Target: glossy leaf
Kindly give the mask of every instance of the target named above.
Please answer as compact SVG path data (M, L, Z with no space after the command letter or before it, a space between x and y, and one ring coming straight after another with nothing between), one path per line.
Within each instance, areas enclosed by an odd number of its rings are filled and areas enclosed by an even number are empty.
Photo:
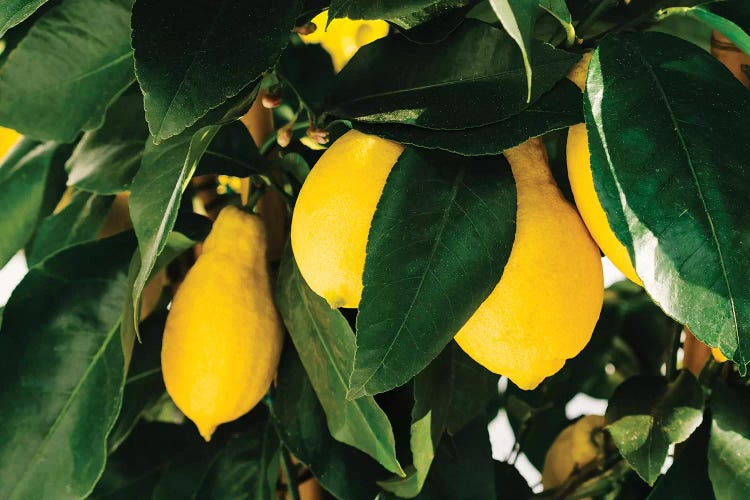
M750 155L750 129L744 125L750 113L750 94L721 63L692 44L661 33L642 33L607 37L600 45L590 64L584 105L591 152L591 165L597 193L615 234L629 249L646 290L667 314L689 327L700 341L719 348L743 368L750 359L750 288L746 286L750 267L750 247L747 243L750 225L742 199L750 199L750 178L746 164Z
M434 453L445 430L455 435L470 421L483 412L486 405L494 398L498 397L498 382L499 376L488 371L469 358L455 343L451 343L443 351L428 367L414 378L414 404L412 415L410 447L412 452L413 465L407 469L407 478L394 478L379 483L382 488L401 497L412 498L420 492L430 469L434 457Z
M166 392L161 369L161 341L167 314L166 309L154 313L145 319L141 327L143 334L142 342L135 346L131 360L128 366L127 378L124 387L122 406L117 420L108 438L108 448L110 454L118 448L129 435L141 418L143 412L155 404Z
M528 87L528 99L531 99L532 83L532 70L530 62L531 43L534 27L538 12L539 0L489 0L490 4L492 8L506 32L511 36L519 48L523 58L526 75L526 80Z
M157 145L149 141L146 146L140 168L133 181L129 206L135 232L138 237L141 265L132 289L132 299L136 310L143 289L150 275L158 256L163 250L176 219L181 197L200 159L219 128L219 126L203 128L194 135L183 135Z
M468 19L442 42L426 45L415 44L402 37L389 36L362 47L339 74L331 97L333 114L344 118L366 122L410 124L427 128L455 130L498 122L520 112L528 106L524 62L512 39L503 31L476 20ZM551 89L567 72L579 56L552 47L534 40L531 49L533 56L532 102ZM467 57L466 54L480 54L482 57Z
M48 0L4 0L0 7L0 38L4 36L7 30L17 25L30 16L40 7L45 4Z
M733 22L713 12L704 6L697 6L695 7L678 7L665 9L661 14L659 18L664 18L675 15L688 17L699 21L707 25L712 29L720 32L724 35L738 48L747 54L750 54L750 36L744 29Z
M150 498L157 483L170 464L196 446L207 447L192 427L161 423L151 423L141 422L135 428L131 436L112 454L108 458L106 467L90 498L94 500L132 500L138 498Z
M186 3L179 0L138 0L134 6L132 19L136 72L145 97L146 116L151 133L157 142L173 137L192 125L208 113L239 93L273 65L286 45L299 8L297 0L257 0L253 2L237 2L230 0L196 0Z
M400 143L430 149L439 149L468 156L498 155L507 149L518 145L530 138L539 136L551 131L569 127L583 121L581 106L580 93L575 85L565 78L528 108L515 115L493 124L460 130L433 130L402 124L380 124L361 122L353 122L354 128Z
M329 11L329 19L345 17L352 19L366 19L375 20L382 19L387 20L405 29L412 28L435 17L449 9L471 4L469 0L383 0L376 2L369 0L332 0Z
M0 75L0 123L36 139L71 142L81 130L93 130L101 125L108 107L134 80L132 52L129 41L131 0L66 0L45 14L29 29L28 33L13 51L13 56L7 60Z
M714 500L715 498L709 478L707 456L708 449L709 429L708 421L704 421L697 431L693 433L689 440L682 445L667 473L658 480L647 500L672 500L678 498L682 500Z
M124 363L118 332L126 291L127 266L135 244L132 233L124 233L114 237L77 246L62 251L31 270L14 292L5 310L0 338L0 352L3 358L0 368L0 412L3 416L3 425L0 429L0 495L4 498L82 498L90 492L104 467L106 452L106 439L119 411L124 379Z
M570 46L575 42L575 30L572 23L572 17L565 0L540 0L539 5L542 8L559 21L566 33L567 40L566 41Z
M56 163L60 161L56 154L57 146L51 143L40 144L37 142L26 139L16 145L0 165L0 213L4 214L0 227L2 234L0 241L0 269L4 266L12 256L28 242L41 218L45 216L44 209L47 178Z
M177 257L197 243L193 238L173 230L167 237L164 249L155 260L154 265L145 282L145 284ZM125 309L121 332L123 346L126 362L129 362L135 340L139 335L138 323L141 311L140 297L137 301L128 300L125 305ZM128 290L133 290L134 283L140 274L141 264L140 254L137 250L132 257L128 273Z
M221 127L201 158L194 175L220 174L241 177L247 177L253 174L264 173L265 168L264 161L246 128L240 121L234 121Z
M84 134L66 163L68 174L68 184L100 194L113 194L128 190L132 180L138 170L149 135L143 112L143 99L140 93L128 92L112 105L108 111L102 127Z
M71 196L70 203L58 213L49 216L42 221L32 242L31 248L26 252L27 265L31 267L42 261L43 259L64 248L95 239L105 219L114 199L112 196L103 196L83 191L75 191Z
M329 431L334 438L361 450L373 457L390 471L400 475L404 473L396 457L394 435L388 418L371 396L351 401L346 399L347 384L354 357L355 338L350 326L338 310L331 309L326 302L309 288L300 274L289 246L282 261L276 298L277 306L327 417Z
M330 435L326 421L326 416L299 358L294 350L289 346L284 353L279 367L277 388L273 405L273 416L276 428L283 443L297 459L309 467L323 488L338 498L374 498L377 493L375 481L385 476L385 471L369 456L354 448L337 441Z
M740 499L745 497L750 489L750 472L748 465L750 458L750 417L747 412L750 407L750 395L746 389L728 387L724 385L716 385L713 390L710 403L712 419L710 437L708 447L708 472L717 499Z
M670 382L664 377L647 376L633 377L625 381L615 392L609 402L606 414L607 428L620 452L631 467L651 486L657 478L667 456L669 445L685 441L700 424L703 418L703 395L701 387L690 372L681 371L675 380Z
M357 347L348 398L384 392L405 383L431 362L445 347L498 283L514 241L516 204L515 187L510 168L502 157L471 158L446 153L407 148L391 170L370 228L363 279L364 287L357 320Z

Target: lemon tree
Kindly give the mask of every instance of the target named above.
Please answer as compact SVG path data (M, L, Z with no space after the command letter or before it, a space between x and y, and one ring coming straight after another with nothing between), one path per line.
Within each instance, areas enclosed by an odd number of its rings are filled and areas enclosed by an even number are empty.
M98 498L324 499L730 499L750 496L750 216L750 3L743 0L136 0L3 0L0 7L0 295L0 369L0 498L16 500Z

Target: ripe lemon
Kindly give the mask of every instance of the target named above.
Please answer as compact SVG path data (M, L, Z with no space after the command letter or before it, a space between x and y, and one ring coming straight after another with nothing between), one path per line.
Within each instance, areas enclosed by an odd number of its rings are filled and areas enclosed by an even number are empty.
M583 220L592 236L603 252L612 262L628 279L642 286L642 282L637 275L628 252L626 248L612 231L595 189L591 168L586 124L579 124L569 128L567 142L567 163L569 180L576 204ZM591 53L587 53L569 72L568 78L584 90Z
M567 359L577 355L589 341L603 304L603 274L599 251L574 207L564 198L551 175L544 146L540 139L532 139L505 152L517 185L517 228L512 250L502 276L496 287L455 336L457 343L473 359L491 371L506 376L522 389L533 389L545 378L557 372Z
M15 131L11 129L0 127L0 161L4 158L8 152L15 144L19 140L21 136Z
M301 274L313 291L325 298L332 308L344 307L356 308L360 300L363 286L362 281L368 235L377 204L389 173L403 150L404 146L351 129L342 136L323 154L309 174L299 194L293 213L291 228L291 245Z
M542 483L545 490L561 486L574 471L596 459L600 452L600 445L597 439L606 422L604 416L594 415L589 415L583 417L573 424L565 428L556 438L547 452L544 462L542 474Z
M283 341L283 333L273 301L266 259L266 239L263 220L229 205L221 211L203 247L203 252L189 272L175 295L166 323L161 354L163 375L167 390L177 407L196 424L201 435L208 441L218 425L234 420L251 410L263 397L275 376Z
M339 72L354 55L360 47L387 35L389 27L385 21L379 20L353 20L346 18L336 18L326 27L328 20L328 12L326 9L311 20L317 27L316 31L308 35L299 35L304 43L319 43L331 56L335 72Z

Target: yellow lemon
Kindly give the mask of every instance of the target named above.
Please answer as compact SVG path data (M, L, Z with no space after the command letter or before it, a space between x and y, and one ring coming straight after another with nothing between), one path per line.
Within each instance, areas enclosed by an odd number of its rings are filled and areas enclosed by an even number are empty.
M403 146L378 137L351 130L342 136L323 154L309 174L299 194L293 213L291 228L291 245L301 274L313 291L326 299L332 308L343 307L354 308L358 306L363 288L362 279L368 235L377 204L389 173L403 150Z
M603 274L599 251L574 207L564 198L551 175L544 146L540 139L532 139L506 152L517 186L517 222L515 238L509 259L500 280L495 288L454 338L466 353L489 370L506 376L522 389L533 389L545 378L557 372L567 359L577 355L589 341L603 304Z
M567 163L569 180L576 204L583 220L592 236L602 251L625 276L632 281L642 286L642 282L637 275L626 247L620 241L612 231L595 189L590 162L590 154L586 128L586 124L579 124L569 128L567 142ZM588 68L592 53L587 53L571 70L568 76L583 92Z
M263 221L257 216L245 213L231 205L221 211L203 247L203 252L189 272L174 297L165 328L161 355L164 380L168 392L179 409L196 424L201 435L208 441L218 425L234 420L251 410L264 397L275 375L283 342L283 333L273 301L266 259L266 239Z
M594 415L589 415L583 417L573 424L565 428L556 438L548 450L544 461L542 473L542 483L545 490L561 486L573 472L596 459L600 452L600 445L597 439L606 422L604 416Z
M317 15L312 21L317 27L316 31L308 35L299 35L304 43L319 43L331 56L335 72L339 72L352 57L360 47L387 35L389 27L385 21L379 20L353 20L346 18L336 18L326 27L328 20L328 11L326 10Z
M17 132L11 129L0 127L0 161L4 158L8 152L15 144L21 137Z

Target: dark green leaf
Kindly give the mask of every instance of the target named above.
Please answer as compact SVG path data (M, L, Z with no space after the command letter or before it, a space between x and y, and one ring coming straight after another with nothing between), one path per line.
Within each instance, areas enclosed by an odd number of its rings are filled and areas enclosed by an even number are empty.
M122 444L139 421L144 411L156 404L166 391L161 370L161 341L167 314L166 309L156 312L148 317L141 326L142 334L142 343L136 345L129 366L124 388L122 407L117 420L108 438L108 447L110 454Z
M246 127L239 121L235 121L222 126L203 155L196 169L195 175L218 174L246 177L250 175L259 173L264 171L263 159Z
M464 22L467 12L471 10L472 4L462 7L452 8L423 23L406 30L402 30L401 34L409 40L416 43L428 44L437 43L443 41L452 33Z
M747 33L750 33L750 10L746 1L744 0L727 0L723 1L717 1L712 3L708 6L712 12L722 17L731 21Z
M291 88L291 93L300 100L305 107L316 113L322 112L326 98L330 92L335 76L331 56L318 44L307 45L303 44L295 44L287 47L281 57L277 67L283 82Z
M750 94L720 62L695 46L668 35L653 32L608 37L600 45L591 62L584 105L591 152L591 164L597 193L616 236L631 250L636 269L648 292L667 314L689 327L699 340L718 347L743 368L750 360L750 287L746 286L750 267L750 221L740 200L750 199L750 179L746 162L750 155L750 131L745 122L750 113Z
M492 8L506 32L511 36L519 48L522 55L526 72L526 80L528 88L528 99L531 99L532 85L532 68L530 62L530 56L533 31L539 8L539 0L489 0L490 4Z
M46 214L44 208L48 176L55 168L55 164L60 162L56 144L50 143L40 144L25 138L12 149L0 165L0 212L3 216L0 228L2 235L0 239L0 268L6 264L11 257L29 241L38 223Z
M115 453L109 456L105 470L90 498L97 500L127 500L151 498L155 486L163 473L172 462L192 448L207 446L191 426L159 423L141 423L136 426L131 435Z
M355 338L348 323L338 310L331 309L326 302L309 288L300 274L289 246L282 261L276 298L278 308L317 395L325 411L331 435L336 439L368 453L390 471L402 475L403 471L396 457L393 431L387 417L371 396L351 401L346 399L347 379L352 367L355 349Z
M118 332L126 291L127 266L135 244L132 233L125 233L111 238L84 244L61 251L30 271L14 292L6 308L0 338L0 351L3 357L0 367L0 412L4 417L0 430L0 495L4 498L83 498L90 492L104 467L106 452L106 439L119 411L124 379L124 362Z
M509 463L494 461L495 474L496 498L501 499L524 500L532 497L533 493L526 480L521 474L517 468Z
M405 29L412 28L442 14L447 10L464 6L470 4L470 0L382 0L375 2L368 0L332 0L329 11L329 19L345 17L352 19L366 19L375 20L382 19L387 20Z
M402 124L381 124L361 122L354 122L354 127L366 133L377 135L396 142L431 149L439 149L459 154L473 156L501 154L504 150L518 145L530 138L539 136L551 131L569 127L583 121L580 92L576 86L565 78L528 108L515 115L493 124L460 130L434 130Z
M712 420L710 437L708 447L708 472L717 499L744 499L750 489L750 470L747 465L750 461L750 416L747 411L750 406L750 394L746 388L733 388L722 385L715 385L710 401Z
M273 417L281 439L297 459L308 466L322 486L337 498L374 498L377 492L375 481L383 477L384 471L373 459L358 450L333 439L330 435L326 421L326 416L321 406L299 358L291 346L287 346L279 367L277 388L273 406Z
M182 195L200 159L219 129L218 125L202 129L193 135L185 134L157 145L148 140L140 167L133 181L129 206L135 232L138 237L141 262L139 271L132 288L132 300L136 312L142 291L150 275L158 256L164 248L171 230L174 225Z
M750 36L744 29L733 22L713 12L704 6L698 6L696 7L681 7L669 8L660 13L660 18L665 18L676 15L683 16L698 20L713 29L722 33L738 48L747 54L750 54Z
M677 450L675 460L665 475L660 478L647 500L714 500L715 498L709 478L707 457L709 434L709 423L707 419L693 434L688 441Z
M138 0L134 6L132 21L137 76L145 96L146 116L151 133L157 142L173 137L197 122L200 118L238 94L265 71L272 67L289 40L289 34L299 10L298 0L257 0L253 2L237 2L230 0L195 0L186 3L179 0Z
M357 322L357 348L348 398L380 393L404 384L432 361L448 343L495 287L500 278L514 241L516 204L515 187L509 166L502 157L471 158L447 153L407 148L391 170L371 225L363 278L364 287Z
M103 196L83 191L75 191L72 195L70 202L65 208L58 213L49 216L42 221L32 242L31 248L26 254L28 267L32 267L54 253L64 248L95 239L105 219L114 199L114 196Z
M81 130L95 129L102 124L107 107L134 81L132 51L129 41L131 0L66 0L47 13L30 28L28 33L13 51L13 57L7 60L0 75L0 123L33 138L63 142L72 142Z
M575 40L575 30L572 23L571 15L565 0L541 0L538 5L559 21L566 33L566 43L571 46Z
M610 400L606 414L608 424L607 428L620 452L633 469L647 482L652 485L657 478L667 456L669 445L685 441L700 424L703 418L703 395L701 387L690 372L680 371L676 379L670 383L665 377L651 376L633 377L624 382L615 392Z
M522 451L538 470L542 469L546 453L552 443L562 430L571 423L565 415L565 405L549 401L538 401L538 395L531 395L513 385L509 385L505 405L509 421ZM523 398L529 395L529 399Z
M455 130L498 122L520 112L528 106L524 62L513 40L503 31L470 18L442 42L428 45L415 44L400 36L389 36L362 47L338 76L332 96L332 113L345 118L368 122L411 124L427 128ZM564 76L579 57L534 40L531 47L533 75L532 102L548 91ZM468 58L466 54L479 54Z
M0 39L4 36L7 30L20 23L31 15L41 6L47 2L47 0L4 0L0 6Z
M93 131L84 134L66 164L68 175L68 184L100 194L113 194L128 190L141 162L142 157L149 135L143 112L143 98L139 91L126 93L112 105L108 111L103 126Z
M150 280L160 271L181 254L196 244L196 240L177 231L172 231L167 237L164 249L155 260L154 265L145 282L146 283ZM128 300L125 305L124 317L122 322L121 335L126 362L129 362L135 340L139 335L137 322L140 318L140 298L136 301ZM132 290L136 279L139 275L141 263L139 250L133 255L128 272L128 290Z
M414 404L412 415L410 446L414 465L407 469L407 478L395 478L378 483L386 490L406 498L415 497L422 488L433 460L435 450L445 430L454 435L479 414L483 412L490 400L498 397L498 382L499 376L488 371L469 358L453 341L443 351L428 367L414 378Z

